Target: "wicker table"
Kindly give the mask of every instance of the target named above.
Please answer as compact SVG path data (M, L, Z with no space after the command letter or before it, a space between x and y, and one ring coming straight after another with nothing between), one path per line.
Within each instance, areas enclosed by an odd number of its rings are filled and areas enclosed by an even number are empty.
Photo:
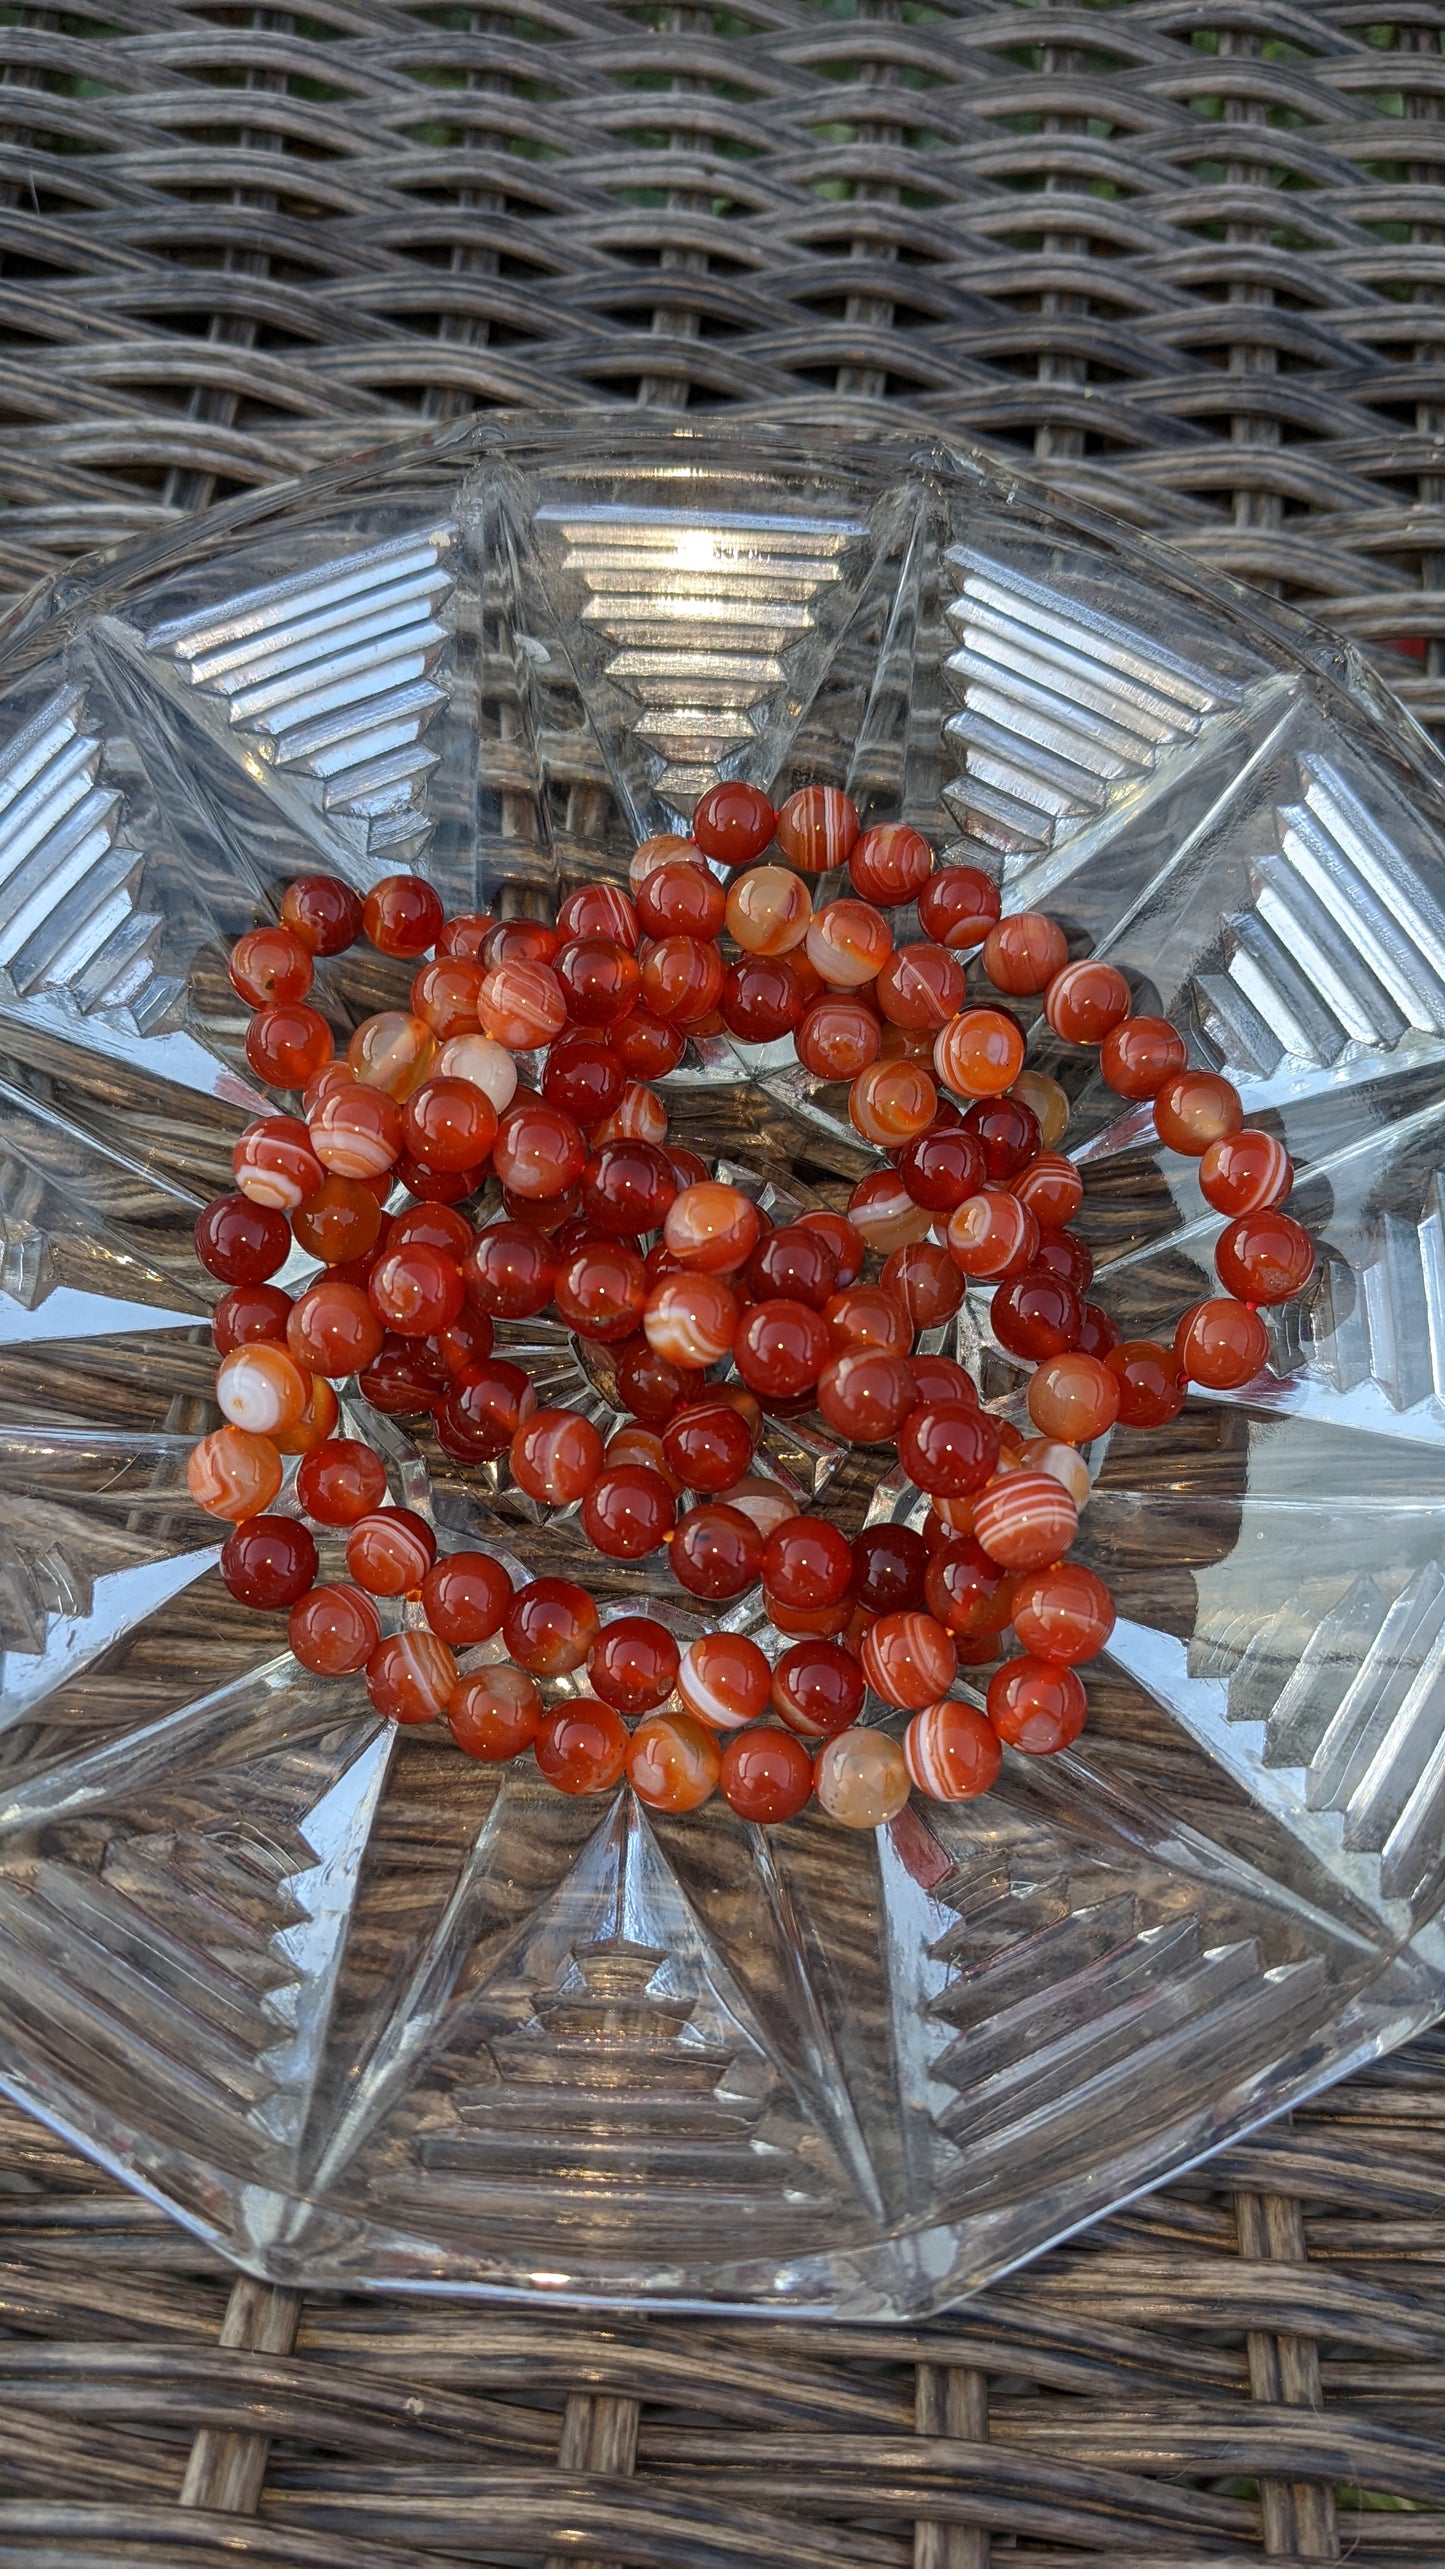
M145 533L185 510L476 405L643 402L668 408L768 405L964 434L1334 623L1375 655L1423 722L1445 723L1445 57L1445 6L1402 0L1386 23L1348 0L1041 6L1010 0L742 0L722 9L520 0L516 8L310 0L304 14L190 0L6 6L0 132L0 583L16 589L79 550ZM1445 2098L1435 2037L1003 2285L970 2315L916 2330L853 2332L486 2312L415 2299L299 2299L234 2280L184 2236L11 2113L0 2113L0 2559L35 2569L133 2560L400 2569L440 2559L947 2568L1322 2560L1438 2565L1445 2557Z

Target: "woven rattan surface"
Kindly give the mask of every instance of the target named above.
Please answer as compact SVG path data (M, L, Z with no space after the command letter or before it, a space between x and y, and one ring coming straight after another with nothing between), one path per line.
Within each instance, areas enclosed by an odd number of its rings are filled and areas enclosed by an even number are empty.
M1018 0L747 0L719 9L528 0L518 9L317 0L303 12L145 0L39 7L0 5L0 587L17 588L80 550L149 531L174 514L477 405L627 402L915 421L971 437L1337 624L1374 650L1422 719L1445 723L1445 5L1408 0L1387 19L1347 0L1031 7ZM1316 2560L1445 2563L1445 2044L1435 2037L1037 2265L959 2319L887 2334L494 2312L413 2299L299 2299L234 2280L181 2233L14 2114L0 2116L0 2561L81 2569L129 2560L390 2569L440 2559L945 2568Z

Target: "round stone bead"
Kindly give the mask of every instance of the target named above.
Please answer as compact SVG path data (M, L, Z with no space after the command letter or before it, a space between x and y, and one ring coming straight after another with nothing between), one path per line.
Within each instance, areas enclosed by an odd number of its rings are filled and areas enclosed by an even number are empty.
M760 1044L774 1042L800 1025L807 1003L797 974L786 958L746 957L728 969L717 1002L724 1026L741 1041Z
M369 1403L385 1416L416 1417L436 1408L444 1396L443 1386L424 1351L424 1343L393 1338L360 1376L360 1390Z
M300 1420L287 1429L276 1431L273 1440L282 1455L304 1455L331 1435L336 1427L339 1411L337 1400L329 1382L318 1375L311 1378L308 1402Z
M680 1681L679 1653L676 1641L664 1625L645 1615L624 1615L603 1626L588 1654L587 1669L595 1694L622 1714L637 1714L651 1710L664 1701Z
M927 1235L932 1223L927 1209L916 1204L895 1170L881 1168L859 1182L849 1198L848 1219L868 1248L885 1256Z
M1078 1347L1040 1363L1029 1385L1027 1398L1030 1417L1043 1435L1072 1445L1086 1443L1106 1432L1119 1416L1119 1385L1103 1361Z
M798 1227L817 1231L825 1240L834 1254L837 1266L836 1284L840 1288L845 1288L855 1281L861 1271L865 1256L865 1244L846 1216L831 1210L820 1210L802 1215Z
M765 1584L762 1593L763 1611L776 1632L787 1638L815 1635L830 1638L846 1634L854 1618L855 1606L851 1596L832 1605L807 1608L787 1605L775 1597Z
M776 814L775 831L778 845L787 860L805 875L820 875L847 863L859 836L859 817L850 799L838 789L827 785L810 785L791 795Z
M1036 1263L1069 1284L1081 1297L1087 1290L1094 1275L1093 1256L1087 1245L1076 1233L1065 1230L1049 1230L1041 1233Z
M781 866L762 866L738 877L726 896L725 922L728 933L747 955L762 958L783 958L802 945L808 934L812 915L811 894L797 873Z
M495 1317L524 1318L544 1310L552 1298L556 1261L546 1237L528 1224L503 1221L483 1229L465 1254L464 1271L466 1288L473 1300Z
M367 1290L373 1310L388 1328L403 1336L426 1336L445 1329L460 1313L464 1298L463 1276L454 1258L423 1241L411 1239L396 1247L386 1247L370 1272Z
M486 940L499 923L491 913L459 913L446 921L436 940L435 952L438 958L453 958L474 962L482 961Z
M892 949L892 932L882 913L866 902L845 898L833 901L814 914L807 928L804 950L815 971L828 987L845 991L855 990L875 978Z
M309 1133L312 1150L327 1171L349 1180L372 1180L393 1167L402 1146L403 1124L395 1102L386 1091L353 1079L331 1087L310 1114Z
M977 1391L965 1368L955 1360L938 1354L914 1353L908 1357L908 1369L915 1387L915 1406L934 1402L962 1400L971 1404L977 1402Z
M483 1034L511 1052L527 1051L550 1042L567 1024L568 1004L563 987L550 963L518 959L497 964L486 970L478 995L478 1020Z
M882 1032L876 1015L859 1000L828 994L808 1007L797 1027L794 1044L798 1060L807 1071L826 1081L852 1079L877 1060Z
M1083 1729L1088 1709L1085 1688L1073 1668L1030 1656L1008 1660L991 1678L987 1696L988 1716L1000 1740L1028 1755L1050 1755L1070 1745Z
M1115 1622L1114 1602L1104 1581L1082 1563L1062 1561L1052 1567L1021 1577L1014 1592L1012 1623L1024 1650L1038 1658L1058 1663L1074 1664L1093 1658L1104 1647Z
M923 1606L924 1585L929 1556L923 1537L912 1529L895 1523L865 1528L854 1540L854 1588L860 1605L871 1613L885 1614Z
M711 1493L725 1491L745 1472L752 1457L754 1439L747 1421L721 1397L712 1397L688 1407L667 1423L661 1441L666 1462L681 1486Z
M929 1610L956 1638L967 1643L991 1642L1005 1630L1010 1620L1015 1578L991 1558L971 1535L955 1535L942 1542L929 1560L924 1579L924 1597Z
M952 1633L932 1615L914 1609L879 1616L863 1635L859 1656L866 1683L889 1704L916 1711L944 1694L957 1673L957 1651Z
M403 1100L428 1077L437 1053L436 1037L421 1019L406 1011L385 1011L367 1018L354 1032L347 1047L347 1066L353 1078L364 1086L378 1090L396 1102Z
M1089 958L1066 964L1054 974L1045 992L1044 1011L1049 1026L1063 1040L1077 1045L1097 1046L1128 1017L1132 996L1125 976L1113 966Z
M192 1498L204 1511L238 1524L267 1510L281 1487L283 1462L274 1440L229 1424L201 1438L187 1459L187 1482Z
M193 1236L196 1255L203 1269L221 1281L233 1285L262 1283L284 1264L291 1248L291 1232L281 1210L254 1202L241 1192L215 1198L196 1219Z
M1077 1532L1078 1512L1069 1494L1051 1474L1017 1469L997 1479L985 1489L974 1505L974 1535L984 1552L1007 1569L1021 1571L1053 1565L1067 1551Z
M1070 1284L1045 1267L1031 1267L1001 1287L993 1295L990 1310L990 1324L997 1343L1009 1353L1034 1363L1065 1352L1077 1345L1082 1327L1081 1299Z
M932 1037L951 1022L964 1001L965 970L957 955L941 945L915 942L906 945L886 958L873 985L873 997L882 1016L891 1026Z
M363 1180L328 1176L292 1217L294 1237L299 1247L328 1266L355 1268L368 1258L380 1238L384 1217L375 1189ZM344 1281L360 1282L360 1274L349 1274Z
M654 942L648 949L641 969L641 996L647 1008L659 1017L686 1028L715 1007L721 988L725 968L716 944L678 933Z
M503 1617L502 1638L512 1660L535 1675L554 1677L569 1673L584 1663L601 1628L595 1601L576 1583L556 1578L539 1578L516 1590Z
M988 1791L996 1780L1002 1761L998 1735L982 1711L965 1701L945 1698L915 1713L904 1734L903 1753L910 1781L932 1799L948 1802L968 1800Z
M963 1498L984 1487L997 1465L999 1450L998 1428L992 1418L972 1403L956 1399L913 1408L900 1426L898 1444L900 1468L929 1496Z
M480 959L489 971L518 962L551 964L563 940L555 928L530 919L517 919L496 924L483 941Z
M1045 1151L1053 1151L1067 1132L1071 1113L1068 1095L1056 1080L1030 1067L1024 1067L1008 1093L1027 1106L1039 1124L1041 1141Z
M557 931L562 940L591 936L605 936L632 952L639 942L639 916L636 902L620 887L605 880L582 884L564 900L557 912ZM703 870L697 863L698 851L693 847L690 862L695 873Z
M1211 1389L1238 1389L1255 1380L1268 1361L1269 1341L1266 1326L1259 1314L1233 1298L1223 1297L1197 1302L1184 1313L1175 1332L1174 1353L1183 1377Z
M328 1526L350 1526L383 1504L388 1480L383 1462L370 1446L354 1438L328 1438L316 1446L300 1462L296 1477L296 1495L307 1516Z
M1088 1468L1077 1448L1059 1441L1039 1436L1024 1440L1016 1459L1022 1467L1049 1472L1066 1489L1081 1513L1091 1494L1091 1483Z
M687 1712L655 1714L641 1723L631 1739L626 1764L629 1781L640 1802L665 1812L682 1813L698 1808L716 1790L720 1769L720 1747L709 1729Z
M223 1357L216 1379L215 1397L224 1417L234 1426L260 1436L273 1437L296 1425L305 1412L310 1389L310 1379L285 1348L268 1341L241 1346Z
M529 1202L559 1198L580 1180L588 1157L584 1138L573 1117L537 1096L519 1097L500 1119L491 1153L495 1175L511 1195Z
M800 1640L778 1658L771 1675L771 1702L782 1723L803 1739L826 1740L847 1729L854 1722L864 1700L865 1681L857 1660L836 1641L823 1637Z
M501 1563L490 1554L474 1550L460 1550L435 1561L421 1583L422 1601L430 1628L453 1648L475 1645L491 1638L499 1630L513 1590L511 1580Z
M619 1343L635 1335L644 1310L647 1290L644 1262L636 1250L618 1241L603 1241L578 1249L559 1263L553 1288L557 1316L563 1323L598 1344Z
M228 966L230 979L239 996L252 1008L303 1000L313 983L314 966L309 946L284 925L264 925L243 935L232 948Z
M986 1184L1010 1184L1038 1156L1041 1146L1040 1126L1029 1108L1012 1093L975 1102L964 1117L964 1129L976 1140L983 1158Z
M863 899L889 908L915 899L929 879L933 862L932 848L921 832L905 824L893 823L872 827L857 840L848 859L848 872L854 889Z
M678 1520L670 1551L671 1568L678 1581L690 1594L711 1600L722 1600L736 1596L758 1579L764 1541L749 1515L720 1501L709 1501L693 1509Z
M600 1146L634 1139L657 1147L665 1143L668 1129L668 1110L656 1091L644 1083L633 1081L626 1084L615 1109L597 1125L593 1138Z
M757 1209L740 1190L721 1182L709 1181L681 1189L668 1208L662 1230L666 1247L682 1266L714 1274L732 1274L744 1265L757 1243L761 1227Z
M571 1019L581 1025L607 1025L626 1015L639 999L642 973L634 955L608 936L573 937L560 947L552 966L563 989ZM684 865L682 875L703 881L700 871ZM719 915L723 904L718 894Z
M396 1633L379 1644L366 1663L365 1678L368 1693L377 1710L405 1726L418 1726L444 1714L459 1682L455 1656L437 1636L423 1628Z
M819 1804L828 1815L842 1825L862 1830L883 1826L899 1812L908 1798L910 1778L901 1747L885 1733L864 1726L848 1730L826 1744L815 1761L814 1788Z
M646 1079L658 1079L676 1067L686 1050L687 1037L682 1029L642 1009L637 1009L609 1031L609 1040L618 1059L629 1074Z
M848 1348L825 1365L818 1382L818 1407L827 1424L852 1443L871 1446L893 1438L918 1400L912 1376L902 1357L878 1347L860 1345Z
M737 1631L707 1631L683 1650L675 1687L691 1714L717 1732L735 1732L767 1711L774 1675L763 1651Z
M1167 1080L1154 1096L1153 1116L1157 1134L1166 1147L1199 1160L1210 1145L1240 1131L1244 1110L1237 1090L1229 1080L1208 1071L1192 1070Z
M740 1377L762 1400L795 1398L815 1384L829 1356L831 1343L828 1325L820 1313L801 1302L778 1298L755 1304L745 1312L735 1339L734 1358Z
M1001 901L997 885L978 869L965 865L937 869L922 889L918 901L920 922L929 937L950 948L965 951L981 945L1000 918Z
M838 1259L825 1234L800 1222L785 1225L765 1235L754 1251L746 1269L747 1288L760 1298L782 1297L821 1310L837 1287Z
M442 901L432 886L417 876L400 874L382 879L364 898L363 923L366 936L379 951L395 957L418 956L430 950L441 932L445 916Z
M434 1169L479 1172L496 1135L499 1118L484 1091L461 1079L437 1076L419 1086L406 1102L401 1119L406 1148L418 1163Z
M851 1544L840 1529L824 1518L801 1515L790 1519L770 1537L762 1555L761 1576L767 1589L785 1604L803 1608L834 1605L852 1589L853 1561Z
M510 1469L517 1484L528 1496L552 1506L564 1506L582 1498L595 1482L603 1464L603 1439L595 1426L579 1412L565 1408L538 1409L515 1431L510 1450Z
M519 1424L530 1415L537 1402L529 1379L521 1368L495 1356L471 1367L436 1401L437 1430L446 1450L460 1459L475 1461L494 1459L508 1448Z
M442 1043L432 1066L437 1076L465 1081L485 1094L499 1117L514 1098L519 1080L515 1058L505 1047L479 1032L457 1035Z
M984 972L994 987L1011 996L1032 995L1043 991L1067 963L1067 944L1061 927L1042 913L1024 912L1000 921L986 936L981 959Z
M348 1533L346 1551L348 1571L355 1584L370 1594L398 1597L418 1592L436 1557L436 1541L430 1526L411 1510L380 1508L356 1520Z
M540 1724L532 1744L538 1770L555 1789L575 1797L596 1794L610 1789L622 1776L628 1760L629 1734L615 1709L595 1698L578 1697L556 1707Z
M723 928L728 898L721 884L709 869L684 856L669 857L647 875L636 894L637 923L648 937L657 938L676 932L702 938L716 938Z
M937 1121L899 1152L898 1175L910 1198L931 1213L948 1213L983 1187L987 1176L979 1140L961 1123L949 1125Z
M1107 1085L1124 1098L1140 1101L1153 1098L1184 1072L1188 1053L1184 1038L1168 1020L1155 1016L1127 1017L1106 1035L1101 1051L1100 1070Z
M703 851L693 838L662 832L638 844L629 862L629 882L634 896L650 872L676 855L684 855L701 867L706 861Z
M1118 1342L1119 1332L1110 1315L1098 1304L1085 1300L1082 1306L1082 1325L1079 1347L1081 1352L1101 1358Z
M1233 1217L1274 1207L1289 1194L1293 1181L1293 1165L1282 1143L1259 1129L1247 1128L1210 1145L1200 1159L1199 1180L1202 1193L1214 1209Z
M779 1481L761 1473L746 1474L721 1494L727 1506L749 1519L765 1543L780 1524L800 1513L797 1501Z
M587 1160L583 1176L583 1205L588 1220L599 1230L632 1238L661 1227L679 1193L669 1161L659 1145L641 1138L606 1142Z
M447 1723L455 1743L466 1755L489 1762L508 1761L533 1745L543 1718L542 1698L533 1680L523 1671L500 1661L459 1680L445 1706Z
M603 1037L580 1030L559 1037L549 1050L542 1077L542 1093L548 1103L559 1107L588 1130L615 1110L626 1088L626 1071Z
M332 1057L335 1041L324 1017L302 1001L285 1001L262 1007L251 1019L246 1031L244 1047L247 1064L258 1079L280 1089L301 1089Z
M772 803L759 787L738 779L725 779L704 791L693 811L692 822L694 840L704 855L731 867L748 864L772 842L777 819Z
M350 1585L336 1583L314 1587L292 1606L288 1620L288 1646L300 1665L314 1673L335 1676L355 1673L364 1667L381 1640L380 1616L369 1597Z
M257 1120L240 1136L232 1152L232 1169L237 1188L250 1202L290 1214L322 1184L323 1170L313 1149L306 1125L299 1118L276 1116Z
M851 1085L848 1103L850 1120L864 1138L885 1149L909 1143L932 1123L939 1104L934 1080L922 1066L906 1060L879 1060L863 1071Z
M1044 1149L1009 1181L1009 1189L1031 1210L1043 1231L1056 1230L1073 1220L1081 1207L1084 1191L1082 1178L1072 1161Z
M440 1041L477 1030L478 1002L485 969L475 960L460 956L440 955L422 966L413 979L410 992L411 1009Z
M981 1005L966 1008L940 1031L934 1042L933 1059L938 1079L955 1094L972 1098L1000 1095L1013 1086L1024 1066L1024 1038L1015 1020L1000 1010Z
M1215 1266L1223 1286L1242 1301L1272 1305L1287 1301L1304 1289L1314 1269L1315 1253L1310 1237L1296 1221L1274 1208L1243 1215L1228 1226L1215 1244Z
M732 1735L723 1744L719 1773L719 1789L731 1808L742 1818L759 1825L777 1825L798 1816L812 1796L812 1760L801 1740L787 1731L770 1727L752 1729Z
M1023 1272L1037 1259L1040 1237L1039 1226L1032 1213L1015 1195L998 1189L985 1189L961 1203L949 1217L947 1228L948 1250L966 1277L981 1281L1001 1281Z
M238 1601L255 1609L270 1610L290 1607L313 1586L317 1567L316 1544L308 1529L294 1519L261 1514L238 1525L222 1548L219 1565L224 1584Z
M616 1397L618 1404L635 1418L660 1425L670 1420L683 1401L697 1396L703 1388L703 1377L699 1369L678 1367L657 1353L641 1335L634 1335L617 1348L615 1358Z
M460 1378L476 1363L490 1356L494 1345L493 1325L489 1315L465 1303L457 1317L440 1331L429 1335L421 1342L418 1352L425 1361L434 1364L440 1378Z
M292 1298L281 1289L269 1284L232 1287L216 1305L211 1322L213 1342L222 1356L238 1346L263 1342L284 1344Z
M1153 1429L1171 1422L1182 1408L1186 1390L1174 1351L1151 1341L1126 1341L1113 1348L1103 1361L1119 1389L1119 1424L1136 1429Z
M656 1551L673 1531L676 1519L674 1495L668 1480L645 1464L624 1462L606 1466L588 1489L582 1503L582 1524L589 1540L598 1552L612 1559L638 1560Z
M313 954L329 956L345 950L362 934L363 904L355 892L339 878L321 873L296 878L285 888L280 905L281 922Z

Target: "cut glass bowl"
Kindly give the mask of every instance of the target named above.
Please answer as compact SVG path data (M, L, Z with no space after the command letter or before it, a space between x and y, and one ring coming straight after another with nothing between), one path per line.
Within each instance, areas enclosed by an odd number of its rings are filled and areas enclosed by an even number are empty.
M466 427L234 508L61 581L11 618L0 658L0 1646L0 2065L8 2091L250 2269L276 2280L886 2316L934 2309L1420 2028L1445 1997L1445 1444L1445 778L1430 746L1342 646L960 453L626 420ZM215 1367L189 1231L254 1106L224 950L298 871L428 872L451 907L536 910L685 816L715 776L844 783L868 816L903 816L1112 958L1287 1142L1321 1263L1248 1395L1192 1399L1173 1429L1100 1448L1078 1550L1109 1576L1121 1614L1074 1753L1022 1760L978 1803L913 1805L875 1840L811 1817L766 1835L714 1804L680 1821L561 1796L377 1718L359 1685L308 1679L219 1584L216 1532L184 1490ZM1034 1042L1070 1085L1101 1297L1128 1334L1164 1334L1208 1284L1216 1218L1148 1118ZM666 1083L675 1137L734 1167L770 1204L837 1199L871 1156L789 1052L709 1040ZM538 1569L578 1566L577 1531L350 1402L408 1503ZM805 1426L772 1431L769 1461L854 1525L908 1500ZM508 1332L548 1390L606 1412L609 1381L552 1324ZM358 948L325 972L338 1026L400 996L407 971ZM1022 1380L972 1296L956 1333L993 1406L1019 1416ZM606 1596L635 1599L664 1575L595 1563Z

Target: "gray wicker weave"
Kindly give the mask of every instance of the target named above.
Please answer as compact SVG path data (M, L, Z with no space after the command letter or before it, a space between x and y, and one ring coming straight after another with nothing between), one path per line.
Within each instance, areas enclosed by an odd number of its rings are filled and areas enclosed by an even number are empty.
M527 0L517 9L314 0L304 13L175 0L75 0L64 10L4 5L0 128L0 584L15 589L78 551L477 404L791 405L797 418L916 419L977 441L1331 621L1377 654L1422 720L1445 722L1445 6L1406 0L1386 22L1344 0L1029 7L1024 0L748 0L720 9ZM1445 2098L1436 2037L1025 2273L958 2320L892 2333L635 2321L293 2296L234 2281L182 2235L11 2113L0 2113L0 2560L39 2569L148 2561L397 2569L440 2560L945 2569L1333 2560L1439 2567L1445 2559Z

